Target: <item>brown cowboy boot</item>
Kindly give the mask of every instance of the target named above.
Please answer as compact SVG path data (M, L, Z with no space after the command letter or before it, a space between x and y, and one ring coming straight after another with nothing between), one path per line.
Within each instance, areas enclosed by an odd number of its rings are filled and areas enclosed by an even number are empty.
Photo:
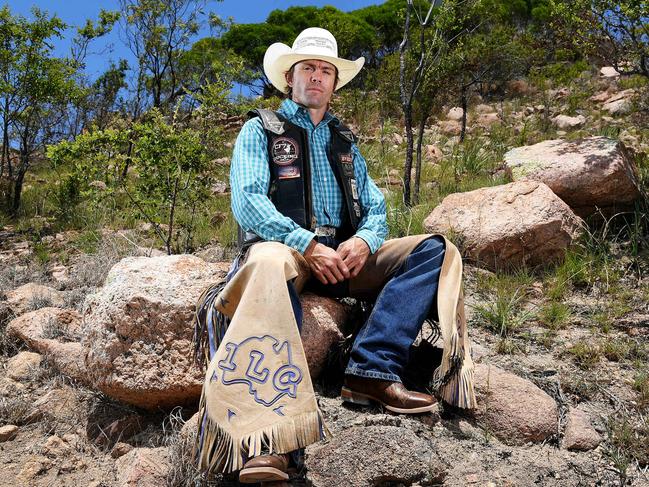
M239 474L239 482L244 483L272 482L275 481L286 481L289 477L287 473L289 462L289 454L272 454L270 455L263 455L252 458L245 463Z
M434 397L430 395L407 390L402 383L361 377L352 375L346 375L341 394L343 401L362 405L369 405L372 401L380 403L389 411L402 414L412 414L428 412L434 409L437 401Z

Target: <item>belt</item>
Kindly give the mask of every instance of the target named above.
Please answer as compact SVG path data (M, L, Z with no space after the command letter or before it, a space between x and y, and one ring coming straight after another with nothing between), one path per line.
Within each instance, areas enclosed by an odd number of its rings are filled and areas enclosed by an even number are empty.
M321 227L316 227L313 231L317 237L336 237L336 234L338 229L336 227L328 226L319 226Z

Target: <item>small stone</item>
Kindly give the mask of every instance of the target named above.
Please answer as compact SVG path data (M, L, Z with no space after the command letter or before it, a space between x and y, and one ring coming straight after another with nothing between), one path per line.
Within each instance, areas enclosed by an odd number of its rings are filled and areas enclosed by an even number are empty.
M224 194L228 192L229 188L227 183L222 181L216 181L211 187L211 193L214 194Z
M610 66L605 66L600 69L600 76L604 78L611 79L619 78L620 74L614 67Z
M478 104L475 108L476 113L490 113L495 111L493 107L487 104Z
M128 453L134 448L132 445L123 442L119 442L114 445L111 451L111 457L115 459L119 458Z
M18 474L17 479L19 481L16 485L34 485L32 481L35 477L44 472L50 467L51 463L45 457L39 456L33 456L27 460Z
M443 120L438 123L441 132L446 135L453 135L453 136L461 134L461 123L456 120Z
M55 435L49 437L43 445L41 450L43 454L49 457L59 457L67 454L70 450L70 446L61 438Z
M586 121L585 117L583 115L579 115L575 117L564 115L558 115L553 119L553 123L560 129L572 129L580 127L584 125Z
M446 116L447 120L455 120L457 121L462 119L463 118L464 110L460 107L452 107L448 112Z
M13 440L17 435L19 430L18 426L14 425L6 425L1 427L0 428L0 442L4 442Z
M98 180L96 180L89 183L89 186L97 189L101 191L105 191L107 188L107 186L105 182Z
M125 455L117 459L116 464L117 471L118 485L125 487L157 487L164 485L170 469L169 458L169 454L167 448L134 448Z
M602 440L600 436L590 423L590 419L588 415L585 411L578 409L572 409L568 415L563 442L563 447L569 450L587 451L596 448Z
M23 381L28 379L34 376L34 372L38 369L42 361L42 357L40 354L31 352L20 352L9 360L6 365L7 373L6 372L7 377L14 380Z

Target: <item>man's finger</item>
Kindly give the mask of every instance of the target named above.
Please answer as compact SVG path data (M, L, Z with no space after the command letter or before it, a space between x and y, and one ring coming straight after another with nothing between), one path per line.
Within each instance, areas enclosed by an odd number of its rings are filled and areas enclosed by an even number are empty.
M343 244L341 244L336 251L338 254L343 260L349 256L350 250L349 246L347 246Z
M341 258L338 262L338 269L340 269L341 275L341 281L345 279L349 279L350 275L350 271L348 265Z
M343 270L340 266L340 263L334 262L333 262L329 269L336 280L332 283L334 284L338 282L342 281L345 279ZM347 273L348 275L348 270Z
M312 271L313 277L314 275L316 279L324 284L327 284L326 279L322 273L322 272L319 271L314 269Z

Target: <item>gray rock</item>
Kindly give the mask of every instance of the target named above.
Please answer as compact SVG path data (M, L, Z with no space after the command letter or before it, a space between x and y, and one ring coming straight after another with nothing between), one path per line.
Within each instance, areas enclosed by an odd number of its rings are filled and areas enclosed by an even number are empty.
M315 378L320 375L326 363L328 353L333 347L345 339L340 329L347 319L347 310L344 305L334 300L307 293L301 296L301 301L303 308L303 321L301 333L301 337L311 377Z

